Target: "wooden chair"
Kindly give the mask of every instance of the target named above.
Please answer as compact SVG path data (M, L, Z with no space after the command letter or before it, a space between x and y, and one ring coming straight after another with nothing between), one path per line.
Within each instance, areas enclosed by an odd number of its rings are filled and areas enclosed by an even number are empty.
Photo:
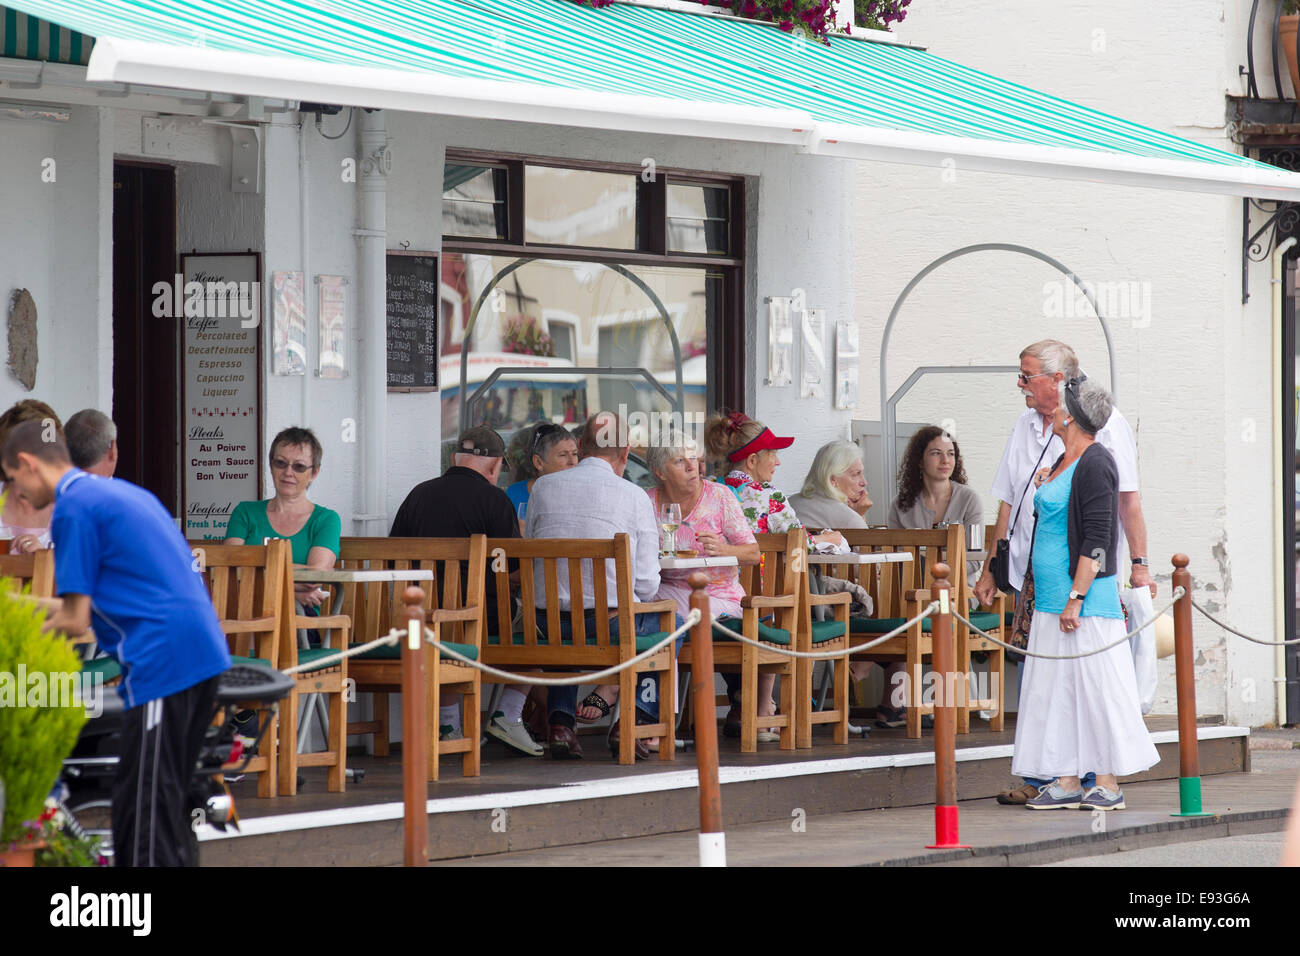
M347 726L345 694L348 690L349 659L345 658L293 674L295 685L286 701L280 720L279 785L281 795L296 795L299 767L327 766L327 792L344 792L346 783L346 748ZM287 669L321 660L347 647L353 619L346 614L312 616L298 613L294 593L295 574L309 581L311 572L297 571L291 563L285 563L286 628L281 648L281 667ZM327 701L327 724L325 749L320 751L302 751L299 719L304 694L314 701L313 695L324 695ZM321 646L314 648L306 645L306 630L316 629L321 638Z
M812 570L811 566L806 560L798 563L802 611L798 615L799 626L797 648L800 652L847 650L851 647L849 622L851 597L847 592L823 595L811 593ZM833 666L834 682L832 691L834 704L832 708L813 709L813 673L815 660L808 658L796 658L796 745L800 748L812 748L812 728L814 724L833 723L833 742L842 746L848 742L849 711L849 664L852 658L846 657L826 659L827 664ZM813 621L814 607L829 607L833 616L827 620Z
M485 536L477 535L467 538L341 538L340 564L349 569L429 569L435 580L418 585L424 590L427 621L439 636L439 641L475 660L479 659L483 633L484 593L487 554ZM426 647L427 713L429 741L429 779L438 780L440 756L463 753L462 776L473 777L480 775L481 671ZM389 694L401 692L401 646L381 647L349 659L350 671L358 690L373 694L373 720L348 724L348 735L373 735L374 754L385 757L390 753ZM404 625L403 584L371 583L347 586L343 609L357 623L354 640L359 645ZM445 690L463 694L463 740L438 740L438 719L441 694Z
M951 525L944 529L926 530L900 529L842 529L842 533L853 550L908 553L911 561L879 565L836 565L835 575L853 578L871 593L876 606L873 618L853 618L850 623L856 646L897 627L920 612L928 598L918 602L909 597L909 592L932 587L931 567L941 561L950 565L955 606L978 627L993 632L1002 620L994 613L968 611L971 591L966 580L965 533L962 525ZM971 632L963 623L954 620L956 671L963 676L957 702L957 733L968 733L971 707L995 711L991 729L1002 730L1003 716L1001 699L1004 681L1004 655L1000 646ZM907 633L907 644L900 649L901 635L864 656L874 659L907 661L908 737L920 737L920 715L933 713L933 707L922 703L923 694L918 679L923 661L931 655L929 619ZM997 696L972 701L967 691L971 684L971 652L984 650L990 654L990 668L997 685Z
M761 557L760 564L740 567L740 581L747 595L742 601L743 618L720 618L720 624L773 648L770 652L729 638L726 634L714 628L713 660L715 673L741 673L741 753L756 753L758 722L780 729L779 750L795 750L798 715L795 699L801 676L794 659L776 649L798 649L803 629L798 624L806 575L806 532L800 527L781 534L755 534ZM780 679L779 714L758 718L758 674L775 673ZM691 701L693 720L703 719L701 712L711 717L715 713L711 702ZM690 646L684 646L678 659L684 669L693 666ZM771 624L760 619L775 614ZM811 667L807 678L811 684Z
M220 625L229 642L233 663L253 663L272 668L283 667L281 653L287 640L291 642L291 594L285 591L291 579L289 575L290 544L286 539L274 539L263 545L227 545L206 541L192 541L191 545L212 599ZM274 723L261 738L258 755L252 758L245 772L258 774L258 797L274 797L279 791L280 763L278 759L280 735ZM259 721L274 720L276 710L259 712Z
M513 619L509 567L517 559L520 569L518 590L522 607L522 627L507 638L504 634L487 634L482 645L483 661L498 668L518 670L520 683L532 676L555 676L545 671L594 672L622 663L666 637L674 628L676 603L670 600L643 602L635 601L629 537L621 532L610 539L488 539L487 550L496 579L497 609L502 632ZM659 759L674 760L675 643L669 643L654 655L619 673L620 701L626 702L620 724L619 761L623 764L635 763L634 742L636 738L659 737ZM584 566L592 581L595 615L594 634L588 633L581 600L568 610L559 608L558 575L562 567L572 583L583 579ZM658 723L636 725L632 704L636 700L637 674L661 673ZM634 638L636 613L659 613L659 632ZM617 593L609 595L606 573L609 562L613 562ZM543 635L539 622L544 621L546 635L561 635L563 622L569 624L572 637L558 640ZM620 637L611 634L610 618L600 610L614 611ZM538 593L533 568L541 568L544 593Z

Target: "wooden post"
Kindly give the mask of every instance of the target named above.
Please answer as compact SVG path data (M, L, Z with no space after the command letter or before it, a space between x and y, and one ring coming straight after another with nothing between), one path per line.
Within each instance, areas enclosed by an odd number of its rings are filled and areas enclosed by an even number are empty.
M718 752L712 641L712 623L707 590L708 577L698 570L688 578L692 589L690 608L700 612L701 618L691 631L692 673L691 679L695 718L695 741L701 821L699 838L700 866L726 867L725 837L722 824L720 790L718 774Z
M934 738L936 783L935 842L926 848L965 848L959 837L955 751L956 714L955 710L956 682L952 619L952 592L948 577L950 570L948 564L936 563L932 571L933 581L932 592L940 606L932 618L932 666L936 680L935 691Z
M1172 588L1182 587L1186 593L1174 603L1175 654L1180 766L1179 781L1180 811L1173 816L1203 816L1210 815L1202 810L1201 782L1199 770L1195 691L1194 656L1192 633L1191 577L1187 569L1189 558L1181 553L1173 556Z
M426 809L427 795L428 738L426 720L426 696L423 590L413 586L404 590L408 631L402 643L401 663L402 697L402 755L404 818L404 866L422 867L427 865L428 826Z

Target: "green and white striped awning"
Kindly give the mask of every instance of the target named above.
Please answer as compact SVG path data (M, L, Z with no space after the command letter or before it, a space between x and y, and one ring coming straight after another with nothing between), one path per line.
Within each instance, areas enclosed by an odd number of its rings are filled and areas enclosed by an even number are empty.
M93 39L84 35L19 11L9 6L0 5L0 56L18 59L37 60L70 64L87 65L93 44Z
M97 38L87 73L93 80L550 124L786 144L819 154L1282 199L1300 199L1300 176L1201 143L1166 134L904 46L833 37L829 45L800 40L767 24L625 4L599 10L565 0L7 0L17 8Z

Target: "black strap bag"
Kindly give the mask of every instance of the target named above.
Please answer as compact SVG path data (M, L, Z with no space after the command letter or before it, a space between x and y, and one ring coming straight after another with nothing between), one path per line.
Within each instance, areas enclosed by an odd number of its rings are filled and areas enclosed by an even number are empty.
M999 592L1010 593L1013 589L1010 583L1009 573L1010 569L1009 538L1013 535L1028 487L1032 484L1047 448L1051 444L1050 439L1043 449L1019 498L1016 511L1008 530L1008 537L997 540L993 554L988 560L988 566Z

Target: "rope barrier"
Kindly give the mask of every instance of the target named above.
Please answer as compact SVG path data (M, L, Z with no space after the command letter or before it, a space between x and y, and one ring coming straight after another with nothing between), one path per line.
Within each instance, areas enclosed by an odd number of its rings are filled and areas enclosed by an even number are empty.
M806 652L790 650L768 643L756 641L734 631L719 623L719 618L714 618L713 627L731 638L760 648L764 650L795 658L810 659L829 659L843 657L863 652L897 636L936 611L939 606L939 601L932 601L922 613L887 633L865 644L845 650Z
M617 665L600 671L559 678L527 677L527 683L542 686L563 686L601 682L604 678L615 675L654 655L668 644L684 634L701 619L700 613L693 608L684 624L648 649ZM474 667L485 673L513 682L520 681L520 674L498 669L474 660L440 642L433 631L425 627L426 642L460 663ZM406 631L392 631L389 636L397 640L405 636Z
M392 630L389 634L357 646L340 651L326 657L280 670L283 674L290 675L303 671L323 669L332 665L345 658L357 655L373 649L379 646L394 646L407 632Z
M960 614L954 611L953 616L964 624L974 632L1002 647L1028 657L1050 660L1063 660L1078 659L1106 652L1128 641L1136 634L1153 624L1156 619L1171 608L1186 593L1183 588L1179 587L1173 591L1173 598L1168 605L1146 622L1120 638L1098 649L1077 654L1061 655L1051 655L1035 652L1009 644L991 635L974 625Z
M1208 619L1223 629L1244 639L1263 646L1284 646L1300 644L1300 638L1280 641L1265 641L1245 634L1227 625L1220 621L1194 600L1191 600L1192 606Z

